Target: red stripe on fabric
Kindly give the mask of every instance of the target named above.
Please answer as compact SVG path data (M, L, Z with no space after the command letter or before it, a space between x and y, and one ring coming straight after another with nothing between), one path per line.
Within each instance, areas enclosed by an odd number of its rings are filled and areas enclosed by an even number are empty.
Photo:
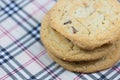
M47 72L53 77L57 79L55 80L62 80L55 74L54 73L54 72L48 69L47 68ZM38 60L40 61L38 62L40 66L44 69L46 66L43 62L42 64L42 61ZM37 60L36 59L36 61L37 61Z
M40 63L38 59L38 62L37 59L29 50L25 50L26 53L32 58L33 56L34 58L32 59L36 61L36 63L39 63L37 64L44 68L45 65L42 63ZM11 39L14 41L17 40L10 34L11 33L7 31L3 28L5 27L1 27L4 29L3 32L5 30L4 34L7 33L6 35ZM39 11L40 9L44 8L45 10L44 6L39 6L39 9L35 11L33 11L33 13L29 15L33 15L34 13ZM23 49L24 48L22 44L17 42L18 44L17 45ZM52 75L54 77L56 75L49 70L48 71L48 72L48 73ZM45 6L49 4L47 3L50 3L51 0L49 0L45 5ZM59 78L58 78L59 80L61 79ZM43 66L40 65L42 64ZM29 17L28 16L28 18L29 18ZM24 20L23 21L24 23ZM9 35L8 36L8 34L9 34ZM26 52L26 51L27 51L28 52ZM57 76L56 77L57 79Z
M35 6L39 8L39 10L42 10L45 14L48 10L44 7L50 4L53 0L50 0L46 2L43 6L41 5L35 0L33 3Z
M29 65L42 56L47 52L45 51L44 49L41 53L35 56L24 64L11 72L1 78L0 79L1 80L7 79L8 77L16 73L18 71L22 70L24 68L22 67L27 67ZM11 75L9 75L10 73Z
M114 66L113 69L118 73L120 73L120 68L119 68L116 66Z
M18 42L15 43L20 47L20 48L25 49L25 50L24 50L27 55L32 58L34 59L33 60L35 59L32 57L34 57L33 53L31 52L27 49L26 50L25 48L22 43ZM14 42L17 40L14 36L8 32L2 25L0 28L0 30L4 32L5 30L8 34L9 33L9 34L6 35ZM46 66L38 60L35 60L37 64L43 68ZM57 77L51 70L47 69L47 71L50 75L51 73L51 76L56 77L57 79Z
M44 4L44 6L39 6L41 5L37 6L39 9L33 11L30 15L33 15L37 13L38 12L40 12L38 11L44 8L45 10L45 6L48 5L51 3L49 2L53 0L50 0ZM15 24L12 28L7 31L11 32L18 28L19 25L17 24ZM4 33L0 34L0 40L2 38L7 34L9 33L5 32L2 32ZM20 22L22 23L25 23L25 20L23 19L22 18ZM26 20L29 20L31 18L27 16ZM35 4L34 3L34 5L35 5Z
M39 11L40 10L42 10L45 14L47 11L48 10L44 7L50 4L53 0L50 0L43 5L43 6L37 3L36 0L32 3L35 5L35 6L39 8L39 9L34 12L35 13ZM39 64L43 65L43 67L41 66L43 69L45 65L45 64L40 61L39 60L40 63ZM57 79L58 77L58 80L62 80L61 79L54 74ZM51 72L54 73L51 71L50 73L51 75Z
M84 74L80 74L76 76L73 80L79 80L81 78L79 77L83 75Z
M12 27L7 31L11 32L18 28L16 24L15 26ZM0 39L4 37L4 36L8 34L6 31L1 34L0 35Z

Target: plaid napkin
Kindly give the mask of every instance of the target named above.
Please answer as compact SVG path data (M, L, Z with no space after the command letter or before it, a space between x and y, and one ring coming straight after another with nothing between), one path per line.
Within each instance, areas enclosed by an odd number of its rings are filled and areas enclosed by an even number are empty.
M70 72L61 67L52 60L47 54L40 40L39 29L40 31L41 21L46 13L56 2L55 0L0 0L0 80L120 80L120 62L115 65L114 67L107 70L103 71L97 73L87 74L76 73Z

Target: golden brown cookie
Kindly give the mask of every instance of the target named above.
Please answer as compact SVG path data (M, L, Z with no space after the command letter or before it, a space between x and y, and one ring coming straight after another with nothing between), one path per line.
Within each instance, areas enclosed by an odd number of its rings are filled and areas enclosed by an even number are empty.
M103 47L90 51L85 50L81 49L74 45L71 41L67 39L63 36L57 32L53 29L51 27L49 24L49 20L48 18L49 16L48 13L42 23L41 32L40 34L41 36L42 41L45 47L52 51L53 54L58 57L64 60L73 61L78 61L85 60L85 61L98 59L104 56L110 52L111 51L115 50L114 45L104 45Z
M115 48L116 48L116 50L108 53L108 55L107 55L102 58L98 60L91 61L87 61L73 62L65 61L57 57L52 53L50 53L52 52L48 50L48 53L53 60L66 69L72 71L76 72L89 73L95 72L107 69L112 67L119 61L120 57L120 43L118 44L117 44Z
M98 47L100 47L105 44L107 44L114 43L118 38L120 34L120 3L117 1L119 0L59 0L57 4L51 9L50 14L50 24L52 28L53 28L61 34L72 41L75 44L81 48L89 50L92 50Z

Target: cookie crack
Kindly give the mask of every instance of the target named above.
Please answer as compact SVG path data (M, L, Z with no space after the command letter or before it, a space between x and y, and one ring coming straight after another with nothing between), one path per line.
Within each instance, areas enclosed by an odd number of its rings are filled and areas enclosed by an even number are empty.
M92 35L91 34L91 31L86 27L85 26L86 25L83 25L80 21L75 18L74 18L76 21L84 26L84 28L86 28L86 29L88 32L88 36Z

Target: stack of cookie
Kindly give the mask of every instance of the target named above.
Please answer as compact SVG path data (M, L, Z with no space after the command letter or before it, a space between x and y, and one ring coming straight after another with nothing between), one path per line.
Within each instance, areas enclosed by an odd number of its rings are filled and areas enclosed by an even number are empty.
M120 5L118 1L116 0L59 0L56 4L47 14L44 19L42 23L41 31L40 32L42 41L51 58L63 67L68 70L76 72L90 73L106 69L112 67L120 58L120 42L119 38L120 32Z

